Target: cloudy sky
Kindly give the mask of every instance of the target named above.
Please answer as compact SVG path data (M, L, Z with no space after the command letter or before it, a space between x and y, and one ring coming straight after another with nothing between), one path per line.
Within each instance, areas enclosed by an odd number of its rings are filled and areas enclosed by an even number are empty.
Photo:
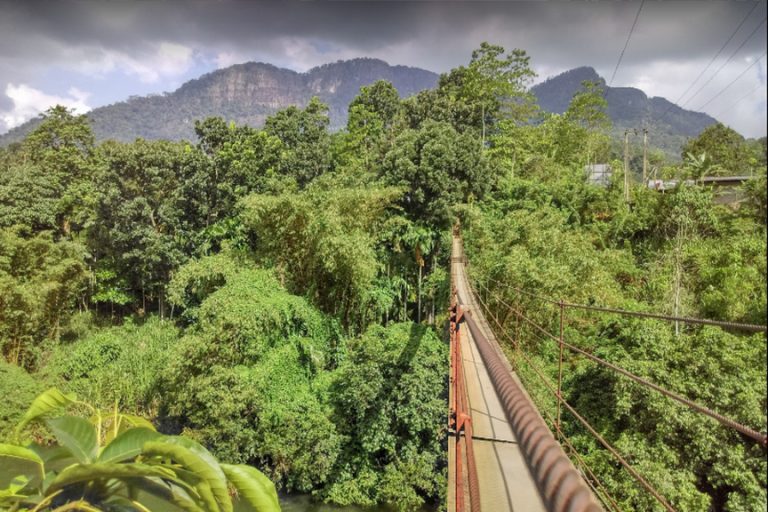
M192 77L239 62L263 61L300 71L335 60L366 56L441 72L468 62L472 50L483 41L528 50L540 81L575 66L589 65L610 81L636 16L636 25L612 85L639 87L652 96L662 96L692 110L707 112L749 137L766 135L766 1L645 1L637 17L640 2L452 1L271 1L104 1L78 0L20 1L0 0L0 134L18 125L53 104L62 103L82 112L132 96L173 90Z

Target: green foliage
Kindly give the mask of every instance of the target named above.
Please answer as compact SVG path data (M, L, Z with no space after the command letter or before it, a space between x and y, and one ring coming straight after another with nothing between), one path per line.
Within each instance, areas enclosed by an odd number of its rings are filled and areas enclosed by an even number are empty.
M146 311L148 301L156 301L161 315L165 313L164 286L173 271L191 254L195 240L194 230L200 228L200 203L191 204L187 187L195 187L194 176L197 168L204 165L199 154L188 149L189 145L164 142L148 142L139 140L133 144L106 143L99 147L98 154L101 164L96 185L100 192L96 223L89 237L89 244L94 258L103 269L112 271L124 277L129 290L121 290L121 295L130 294L137 306Z
M330 139L328 132L329 119L328 114L328 106L320 102L317 97L313 97L309 103L303 110L292 106L278 112L265 120L265 134L276 137L282 142L284 149L280 157L280 169L282 173L291 177L295 180L299 187L304 187L315 178L321 175L329 169L330 161L329 157Z
M37 365L44 342L58 340L85 282L86 273L83 246L73 242L55 243L49 233L41 233L26 240L12 230L0 230L0 350L8 362L31 368Z
M56 225L62 235L69 236L73 230L78 230L90 224L93 214L93 168L91 156L94 148L94 140L90 125L84 115L76 116L66 107L58 105L47 110L40 125L27 136L22 145L22 154L29 157L30 163L38 168L44 173L45 177L36 179L33 171L28 177L36 190L22 192L22 196L40 198L54 208ZM45 189L54 191L54 198L45 193ZM25 204L20 200L16 205L20 207ZM56 205L50 205L52 199ZM51 211L46 207L46 214ZM35 192L43 192L39 196Z
M344 441L343 457L336 463L331 484L325 492L326 500L342 505L353 503L370 504L381 502L392 503L402 510L413 510L423 505L425 496L435 496L441 493L445 483L444 475L434 469L444 463L445 454L442 448L443 422L447 389L444 374L447 363L447 347L430 329L410 323L400 323L387 327L375 326L348 345L348 356L334 373L330 383L330 396L335 408L334 420Z
M683 146L682 153L683 157L689 154L697 157L708 156L716 167L712 168L711 173L717 175L749 175L757 165L759 156L747 145L745 139L734 130L721 123L717 123L708 127L697 137L689 141Z
M152 317L140 326L127 322L122 326L98 330L72 343L62 343L52 352L44 372L61 383L61 387L73 391L98 407L108 407L116 403L124 410L150 415L157 410L161 390L157 387L169 361L171 348L176 344L179 335L176 327L169 322Z
M385 158L382 177L386 183L403 188L407 191L399 203L412 220L424 222L439 229L446 229L453 220L452 209L454 205L483 197L493 185L493 174L483 154L481 144L470 135L459 133L447 123L428 121L418 130L405 130L397 138Z
M265 265L274 267L290 291L309 297L321 310L340 318L346 327L361 325L378 315L375 298L377 273L380 267L376 252L376 236L385 219L385 214L399 193L395 189L379 188L367 190L358 189L310 190L306 192L276 196L254 195L243 200L243 223L253 242L252 247L256 259Z
M17 366L0 360L0 394L5 397L0 406L0 440L10 439L15 427L21 419L24 410L43 389L43 384L36 378Z
M118 510L145 511L150 509L231 512L235 509L257 512L280 511L274 485L254 467L220 465L204 447L189 439L159 434L147 422L136 422L133 417L121 414L116 410L104 414L86 403L77 401L74 395L65 396L54 388L37 397L25 416L25 422L44 422L56 442L55 447L32 443L25 446L0 443L0 506L14 510ZM52 416L73 403L87 408L93 416L89 419L74 415ZM237 490L233 497L229 494L230 484Z
M624 379L608 369L594 365L581 365L567 385L571 402L621 450L633 454L633 464L656 485L678 510L704 509L714 504L718 510L749 510L765 500L766 460L760 447L740 437L737 433ZM752 425L766 425L764 394L766 383L764 368L765 344L762 335L750 336L733 335L714 328L696 329L676 338L666 324L646 321L604 322L589 344L596 346L595 354L654 382L700 403L704 403L721 413ZM585 443L590 458L616 490L623 506L630 509L661 510L651 497L637 493L631 478L608 461L602 451ZM586 433L574 424L570 432L584 443Z
M242 269L225 277L221 286L204 297L199 307L198 322L194 331L187 334L175 349L164 389L166 414L179 426L214 450L216 454L227 460L257 462L270 468L271 475L290 489L308 491L325 481L338 449L338 442L326 412L312 392L311 383L315 375L330 365L334 357L331 332L325 319L303 299L287 294L268 271Z
M16 225L22 226L33 231L54 230L58 228L57 220L59 199L61 192L59 184L41 167L30 164L15 164L5 168L0 167L0 228L7 228Z

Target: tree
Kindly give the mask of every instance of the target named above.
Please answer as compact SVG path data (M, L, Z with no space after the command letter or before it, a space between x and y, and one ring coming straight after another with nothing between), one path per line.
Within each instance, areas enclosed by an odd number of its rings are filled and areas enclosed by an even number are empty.
M280 511L275 487L261 472L250 466L221 464L203 447L188 438L159 434L147 420L113 411L101 411L53 388L35 399L17 427L18 435L29 423L44 423L57 444L51 447L35 443L26 446L0 443L0 505L14 510L31 507L39 511L83 510L90 511L117 509L140 512L149 510L229 512L235 509L257 512ZM76 415L54 416L58 411L68 406L79 406L90 412L90 420ZM235 491L234 499L229 490L230 485Z
M344 150L345 160L349 160L348 165L357 165L374 175L378 173L384 153L391 144L396 132L396 124L401 119L402 107L397 91L391 83L381 80L369 86L362 86L359 93L352 101L349 106L346 139Z
M22 145L23 151L32 163L40 168L51 182L57 198L56 217L61 234L68 236L73 229L78 230L88 225L91 218L94 199L92 184L93 168L91 158L94 147L94 138L86 116L75 116L69 108L58 105L47 110L40 125L27 136Z
M0 230L0 350L8 362L29 368L36 367L45 341L58 341L62 327L67 321L84 287L86 279L85 250L81 244L66 241L55 243L50 233L41 233L27 239L12 230Z
M330 142L328 131L329 122L327 105L321 103L317 97L313 97L303 110L293 106L286 108L267 118L264 129L267 134L276 137L281 141L285 148L281 156L280 169L283 174L293 177L300 188L304 187L315 178L329 170L330 166L329 150Z
M445 483L442 473L435 470L444 462L445 452L440 443L442 426L440 417L445 415L446 381L443 377L448 349L430 328L410 323L399 323L387 327L373 326L360 337L349 344L348 355L332 376L330 387L334 410L334 420L340 433L348 440L345 456L337 461L330 484L323 494L327 500L342 505L357 503L368 505L384 502L394 504L401 510L412 510L423 505L425 496L434 496Z
M32 163L10 165L7 169L0 169L0 227L4 228L17 225L25 227L33 232L48 231L58 231L60 224L60 205L62 192L58 180L53 177L40 166Z
M177 275L171 289L191 291L195 287L202 297L201 302L183 292L179 298L192 298L187 307L194 310L195 325L174 348L163 388L163 403L166 418L208 446L219 456L231 461L258 463L280 484L291 490L309 491L320 486L329 478L332 465L339 452L339 439L324 407L313 389L315 378L334 364L336 358L332 324L304 298L287 293L271 272L237 261L226 262L226 258L217 255L192 262Z
M609 128L612 123L606 112L608 104L604 96L603 83L594 81L584 81L582 84L582 89L576 92L573 97L565 114L566 119L577 124L590 132L603 131Z
M376 250L377 236L386 219L386 213L400 194L398 190L386 188L364 190L356 189L337 189L328 191L311 188L306 191L278 196L252 195L243 201L242 221L251 242L251 248L257 261L275 268L290 292L309 297L324 312L339 318L344 326L351 329L362 328L374 315L377 280L380 264Z
M488 127L493 127L498 120L506 117L521 123L527 121L532 113L532 98L526 89L536 75L530 67L530 59L524 50L516 49L506 55L503 47L482 42L480 48L473 51L463 92L480 111L481 129L481 140L484 147Z
M696 138L688 141L683 147L682 152L683 159L689 154L698 157L705 153L720 169L718 174L725 175L750 175L757 163L756 156L750 149L744 138L734 130L719 122L708 127Z
M479 199L493 186L493 176L478 140L468 133L459 133L449 124L427 120L419 130L405 130L397 138L385 158L382 170L382 177L386 183L403 188L407 192L400 203L412 221L426 224L437 229L446 229L452 222L451 210L456 204L468 201L472 198Z
M96 222L89 234L89 245L99 270L112 270L126 280L129 289L122 292L132 294L142 311L147 311L147 302L156 302L161 315L165 314L164 288L174 270L194 252L200 231L206 220L205 201L191 202L189 193L197 182L191 178L199 176L198 169L205 169L201 154L186 144L161 141L153 142L138 140L134 144L106 143L99 147L100 170L96 181L99 197Z

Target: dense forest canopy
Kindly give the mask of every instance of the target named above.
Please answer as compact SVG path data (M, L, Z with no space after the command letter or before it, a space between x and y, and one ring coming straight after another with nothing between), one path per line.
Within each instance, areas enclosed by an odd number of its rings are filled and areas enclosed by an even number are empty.
M760 324L766 324L766 141L746 141L726 126L714 125L686 146L679 165L656 161L661 176L678 179L680 185L662 194L635 183L625 202L623 167L613 145L601 83L585 82L563 114L542 114L528 88L534 76L527 53L483 43L468 63L441 76L437 87L403 100L388 81L363 87L349 106L347 128L331 134L327 106L315 98L305 108L289 107L269 117L261 130L212 117L195 122L196 141L95 142L87 118L55 106L24 142L0 151L0 389L0 437L7 440L33 397L51 385L74 393L98 407L115 407L150 421L162 432L198 442L225 463L258 466L283 491L311 492L317 499L341 505L388 503L403 511L445 501L448 351L442 331L449 294L450 227L460 219L473 279L546 323L553 317L543 304L514 295L512 286L573 302ZM766 501L766 457L761 447L575 358L564 381L564 394L681 510L759 510ZM575 315L569 319L567 335L577 345L759 429L766 430L766 338L713 328ZM564 428L616 500L626 509L653 510L656 506L572 419L564 416ZM735 204L718 204L715 191L695 182L703 176L734 174L750 175ZM529 335L527 350L553 376L557 372L555 352ZM609 162L614 172L609 186L590 184L584 166ZM536 397L534 381L522 366L517 369Z

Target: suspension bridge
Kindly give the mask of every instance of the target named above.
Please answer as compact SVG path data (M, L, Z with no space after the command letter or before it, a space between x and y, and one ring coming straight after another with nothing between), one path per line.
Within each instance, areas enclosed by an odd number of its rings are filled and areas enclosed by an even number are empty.
M721 424L712 428L732 428L751 442L758 443L765 449L768 444L766 435L620 367L568 342L563 336L564 318L566 309L589 309L600 313L625 315L684 323L712 325L735 330L766 332L766 326L681 317L576 304L539 297L559 310L559 332L552 332L526 315L521 309L486 290L484 301L469 279L466 259L458 232L454 232L451 260L452 300L450 314L451 366L450 370L448 463L449 467L447 506L449 512L497 512L514 511L589 512L622 510L578 452L561 428L561 414L567 413L582 425L622 468L630 474L641 490L653 497L662 509L672 512L676 510L662 494L628 462L630 458L611 445L563 396L562 387L564 353L573 352ZM516 318L544 339L557 345L559 352L558 374L556 379L547 376L520 347L520 329L511 336L488 306L489 296ZM513 348L516 365L521 360L531 368L557 403L555 414L537 408L502 348L502 342Z

